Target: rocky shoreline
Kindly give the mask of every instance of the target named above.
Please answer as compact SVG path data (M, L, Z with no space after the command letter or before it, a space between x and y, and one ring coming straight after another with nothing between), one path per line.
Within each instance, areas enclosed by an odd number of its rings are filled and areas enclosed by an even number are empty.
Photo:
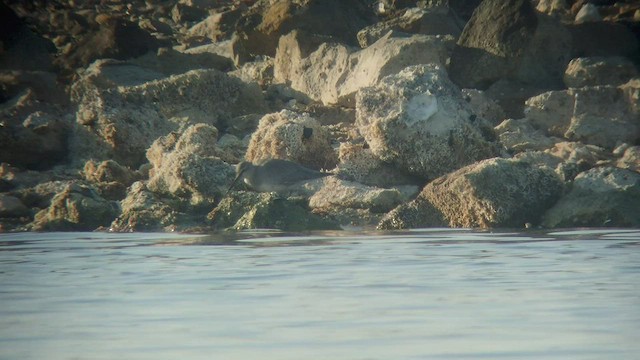
M274 228L294 231L354 228L400 229L430 227L463 227L485 228L640 227L640 4L634 1L508 0L461 1L287 0L73 1L5 1L0 7L0 231L177 231L202 232L226 229ZM272 158L290 160L315 170L330 171L333 175L302 183L288 194L258 193L239 187L226 194L235 176L235 164L245 160L255 163Z

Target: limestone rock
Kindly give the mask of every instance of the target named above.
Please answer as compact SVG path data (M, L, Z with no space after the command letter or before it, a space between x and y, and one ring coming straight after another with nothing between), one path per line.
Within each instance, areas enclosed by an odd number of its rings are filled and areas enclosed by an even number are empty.
M330 143L329 133L314 119L307 114L300 114L287 110L266 115L261 119L257 129L253 134L245 157L247 161L257 163L269 159L279 159L290 160L313 169L329 169L335 167L337 156Z
M401 192L396 189L388 189L372 187L348 181L338 179L334 177L328 177L323 180L323 186L309 198L309 207L315 209L331 213L337 213L340 209L344 208L367 209L376 213L380 213L389 211L402 202L403 198Z
M80 183L72 183L66 187L63 191L54 196L49 207L37 213L33 222L30 226L32 230L39 231L91 231L101 226L108 226L119 213L119 208L117 203L105 200L99 196L94 188Z
M637 120L640 113L637 100L640 87L640 81L632 81L619 87L607 86L587 87L578 89L572 88L567 90L547 92L527 100L526 118L537 128L543 130L548 134L574 141L579 141L611 149L621 142L632 143L640 139L640 124Z
M497 102L492 99L483 91L475 89L462 89L463 98L469 103L473 112L478 116L487 120L492 124L497 125L507 118L501 106Z
M399 73L385 78L376 86L359 90L357 97L357 126L375 155L385 162L394 164L415 175L432 179L481 159L495 156L496 147L484 138L482 132L484 120L475 116L469 105L462 97L459 89L451 83L442 67L433 64L408 67Z
M174 231L198 224L202 223L202 216L190 216L183 211L182 201L169 197L163 197L149 190L144 182L138 181L131 186L128 192L127 197L120 202L122 212L111 224L109 230L119 232L148 231Z
M379 157L374 154L371 149L360 144L341 143L339 150L339 162L336 173L340 178L353 181L370 186L385 187L389 187L406 184L418 184L420 181L403 170L396 167L389 163L382 162Z
M313 99L328 104L343 104L353 106L352 99L355 93L361 88L374 85L385 76L396 73L410 65L433 63L444 65L453 45L453 36L414 35L409 37L396 37L391 31L366 49L358 51L343 45L334 43L322 43L314 52L308 49L308 38L296 31L281 38L275 60L274 81L290 84L293 89L303 92Z
M98 163L90 159L85 165L83 171L84 178L88 181L93 183L108 182L118 182L128 186L139 179L139 175L130 169L122 166L113 160L106 160Z
M30 211L22 202L19 198L9 195L0 193L0 218L13 218L25 216L29 215Z
M579 174L574 181L571 191L566 195L552 208L545 213L542 225L549 228L586 226L593 227L603 226L626 227L640 227L640 174L627 170L609 167L598 167Z
M99 160L112 159L125 166L136 167L143 163L145 151L156 138L197 123L206 123L214 126L220 122L227 122L234 117L249 113L266 113L266 106L258 86L245 84L216 70L194 70L183 74L145 83L141 85L97 90L86 93L79 105L76 119L77 123L71 145L73 160L78 163L89 158Z
M251 229L279 229L285 231L330 230L341 229L337 223L327 220L310 212L307 202L304 198L282 198L272 193L233 192L223 199L220 203L207 217L211 222L213 227L218 229L225 228L231 228L236 230Z
M371 25L359 31L357 36L359 44L363 48L368 47L386 34L391 30L407 33L430 35L451 35L457 38L460 34L461 30L449 8L445 6L437 6L425 9L419 8L412 8L402 11L399 16Z
M541 131L534 129L527 119L513 120L515 119L507 119L499 125L495 127L496 132L500 141L510 152L515 153L530 150L544 150L550 148L555 143L552 139L544 135Z
M216 151L215 147L217 132L215 128L205 124L197 124L186 130L175 142L173 146L167 146L167 152L163 153L159 150L150 151L149 159L153 165L150 178L147 185L149 190L162 194L174 196L183 199L196 208L203 208L211 205L226 192L235 175L235 168L215 156ZM156 142L167 143L166 138L161 138ZM162 147L154 144L151 149Z
M573 59L568 65L564 75L564 82L567 87L578 88L587 86L606 85L619 85L627 83L632 78L638 76L638 71L633 63L629 59L622 57L594 57L584 58Z
M398 207L388 214L378 226L383 229L414 227L442 226L442 222L452 227L478 227L483 228L506 227L523 227L527 223L537 223L544 212L556 202L563 190L563 185L559 178L550 170L536 167L521 161L497 158L481 161L439 178L426 185L416 200Z

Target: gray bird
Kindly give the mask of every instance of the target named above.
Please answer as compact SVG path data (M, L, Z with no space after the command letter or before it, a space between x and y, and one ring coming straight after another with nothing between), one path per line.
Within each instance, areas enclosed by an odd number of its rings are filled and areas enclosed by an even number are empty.
M246 161L238 164L236 168L236 177L229 188L229 192L239 179L243 179L246 184L255 191L262 192L283 192L288 190L291 186L301 182L328 176L333 174L313 170L291 161L278 159L271 159L256 165Z

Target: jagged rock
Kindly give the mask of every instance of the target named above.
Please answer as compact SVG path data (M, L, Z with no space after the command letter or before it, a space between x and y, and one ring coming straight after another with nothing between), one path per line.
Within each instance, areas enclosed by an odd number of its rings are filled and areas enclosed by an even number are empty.
M577 175L570 192L566 195L552 208L545 213L542 225L549 228L590 226L591 227L605 226L628 227L640 227L640 174L627 170L609 167L598 167Z
M634 80L618 87L608 86L589 87L547 92L531 98L526 101L527 108L526 117L535 127L544 131L548 134L574 141L579 141L612 149L621 142L635 143L640 137L640 124L637 120L640 113L640 108L637 101L640 87L640 80Z
M250 113L266 113L266 106L258 86L245 84L238 80L216 70L195 70L182 74L134 86L112 88L87 92L79 105L76 119L77 123L71 143L72 160L82 163L90 157L97 160L112 159L125 166L136 167L145 162L144 153L153 141L159 137L184 128L191 124L204 123L216 126L220 122L227 122L237 116Z
M400 206L387 214L378 226L382 229L392 229L439 226L492 228L497 227L524 227L526 223L536 224L544 212L556 202L563 190L563 183L551 170L537 167L521 161L507 159L495 158L478 162L441 177L426 185L416 200Z
M374 85L385 76L396 73L410 65L431 63L445 64L453 44L453 37L447 36L414 35L409 37L394 37L393 32L389 33L367 48L359 51L340 44L323 42L315 51L309 51L309 37L299 32L293 32L281 38L275 60L274 81L290 84L293 89L303 92L313 99L328 104L343 104L353 106L353 95L361 88Z
M462 98L460 90L449 80L445 71L439 65L426 65L410 66L396 75L386 77L376 86L359 90L357 97L357 115L356 124L375 155L385 162L392 163L415 175L432 179L481 159L495 156L497 148L483 137L484 120L474 115L468 103Z
M638 71L634 65L629 59L622 57L591 57L587 58L577 58L572 60L567 67L564 76L564 82L567 87L578 88L587 86L606 85L619 85L627 83L632 78L638 76Z
M231 228L236 230L251 229L279 229L285 231L334 230L341 229L338 224L314 214L309 209L306 198L283 198L273 193L233 192L223 199L217 207L206 216L214 228Z
M116 202L108 201L100 197L94 188L80 183L72 183L65 187L63 191L55 195L52 199L49 207L37 213L34 220L30 225L31 230L38 231L91 231L101 226L108 226L119 213L119 208Z
M131 185L135 181L139 180L140 176L130 169L122 166L113 160L108 160L98 163L90 159L85 165L83 171L84 178L88 181L93 183L108 182L119 182L127 186Z
M167 147L167 138L161 138L152 145L148 154L149 159L153 166L147 186L149 190L162 194L170 195L184 200L193 206L195 211L210 206L226 192L235 176L235 169L217 157L215 148L217 131L214 127L204 124L197 124L189 128L175 141L174 146L168 146L167 152L162 153L163 145ZM158 146L156 143L165 143ZM173 134L168 136L173 139Z
M357 36L359 44L363 48L368 47L386 34L391 30L407 33L430 35L451 35L456 38L461 34L461 29L456 21L454 16L449 8L445 6L438 6L425 9L419 8L413 8L407 9L395 17L366 27L358 32Z
M169 197L163 197L147 189L145 182L138 181L131 186L128 192L127 197L120 202L120 206L122 210L121 214L111 223L109 230L119 232L148 231L174 231L182 229L202 223L204 217L185 214L181 200Z
M269 159L281 159L293 161L313 169L329 169L334 167L337 161L337 155L331 146L329 134L318 122L307 114L300 114L287 110L283 110L277 113L267 114L261 119L257 129L252 136L245 157L250 162L257 163Z
M364 0L306 0L301 2L290 0L263 0L258 2L238 21L236 34L233 39L234 60L238 66L249 60L255 55L262 55L275 56L279 38L295 29L301 30L309 33L330 37L349 45L357 45L356 36L359 30L373 22L373 12Z
M512 153L516 153L529 150L544 150L550 148L555 143L552 139L546 136L539 130L534 129L533 127L527 119L521 119L517 120L511 119L507 119L494 128L502 145Z
M272 83L274 76L274 59L269 57L260 58L255 61L246 63L236 70L228 73L229 75L238 77L245 82L255 82L263 88Z
M361 144L341 143L339 150L339 162L336 174L341 178L370 186L385 187L389 187L406 184L416 184L420 181L403 170L396 167L389 163L382 162L379 157L374 154L370 148L366 148Z

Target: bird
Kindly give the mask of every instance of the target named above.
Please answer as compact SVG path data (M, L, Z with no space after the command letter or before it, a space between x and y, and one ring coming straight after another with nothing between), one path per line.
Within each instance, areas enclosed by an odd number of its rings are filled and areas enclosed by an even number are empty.
M291 161L279 159L270 159L256 165L247 161L240 162L236 168L236 176L229 188L226 194L231 190L238 180L242 179L250 188L258 192L284 192L289 190L291 186L303 182L332 175L331 173L322 172L307 168L297 163Z

